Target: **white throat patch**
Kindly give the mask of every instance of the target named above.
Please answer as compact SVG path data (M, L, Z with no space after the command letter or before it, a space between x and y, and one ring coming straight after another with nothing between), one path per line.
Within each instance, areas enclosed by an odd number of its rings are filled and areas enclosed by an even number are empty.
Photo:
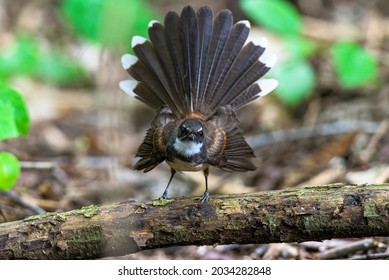
M192 156L197 154L200 153L202 145L202 143L198 143L191 141L182 141L178 139L176 139L173 146L176 151L180 154L186 156Z

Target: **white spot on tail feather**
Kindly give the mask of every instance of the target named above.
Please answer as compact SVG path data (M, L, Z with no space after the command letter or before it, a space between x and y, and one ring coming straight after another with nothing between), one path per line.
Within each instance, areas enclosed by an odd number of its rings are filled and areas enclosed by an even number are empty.
M267 50L265 50L265 52L259 57L259 61L264 64L268 67L270 68L273 67L277 60L277 56L274 54L267 52Z
M262 97L266 95L272 91L277 87L279 83L277 80L273 79L260 79L260 80L256 82L260 88L262 90L257 94Z
M121 62L124 69L127 70L134 64L138 61L138 58L135 56L128 54L124 54L121 59Z
M120 82L119 81L119 86L123 92L124 91L127 94L133 97L136 95L133 91L137 85L138 83L137 81L133 80L125 80Z
M252 41L254 44L263 48L266 48L268 44L268 39L265 37L259 37L257 38L256 38Z
M133 49L136 45L142 44L147 41L147 39L141 36L134 36L132 39L131 45Z
M250 22L247 20L240 20L242 21L239 21L235 24L242 24L246 25L246 28L247 26L250 30L251 27Z
M151 20L148 25L148 28L151 28L152 27L154 23L160 23L156 20Z

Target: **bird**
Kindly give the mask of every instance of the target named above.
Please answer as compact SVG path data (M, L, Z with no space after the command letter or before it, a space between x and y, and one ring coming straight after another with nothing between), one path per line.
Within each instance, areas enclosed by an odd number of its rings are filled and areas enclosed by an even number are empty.
M126 93L154 109L156 114L136 154L139 159L134 166L135 170L148 172L165 161L170 167L171 173L168 183L160 199L168 199L168 190L176 172L202 171L205 179L205 192L199 199L201 204L209 200L208 179L210 166L224 170L243 172L257 169L250 160L256 156L246 141L239 126L237 111L244 106L274 90L278 85L278 80L262 78L276 62L276 56L265 50L269 41L263 37L247 42L250 29L250 21L242 20L234 23L231 10L225 9L214 15L210 7L204 6L195 11L191 6L185 6L180 14L174 11L167 12L162 23L154 20L148 24L148 39L140 36L133 36L131 46L134 54L124 54L121 59L122 66L132 78L120 82L119 87Z

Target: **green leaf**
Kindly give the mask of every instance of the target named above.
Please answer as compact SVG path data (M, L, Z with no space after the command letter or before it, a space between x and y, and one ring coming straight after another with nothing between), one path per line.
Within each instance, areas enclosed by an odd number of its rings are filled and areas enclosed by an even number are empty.
M284 43L288 51L288 53L289 57L294 58L305 58L310 56L315 53L316 49L316 45L313 41L299 35L294 35L292 36L285 36L284 39Z
M20 35L16 37L15 42L6 48L0 50L0 77L6 78L11 76L18 75L29 75L33 73L35 69L38 59L39 54L39 50L37 42L32 38L25 35Z
M1 114L0 121L0 140L12 137L27 135L29 131L30 121L28 111L24 100L21 94L16 91L8 86L0 82L0 110Z
M333 63L340 82L343 87L348 88L352 88L360 86L365 85L373 81L377 78L378 71L377 62L375 58L369 53L357 44L358 43L351 42L340 42L333 45L331 52Z
M64 0L61 8L61 12L74 31L88 39L100 43L114 51L120 52L127 51L131 36L136 35L147 36L148 25L149 21L156 18L146 1L138 0L134 0L130 1L126 0Z
M99 33L99 27L101 20L101 16L104 0L66 0L62 2L60 9L62 14L69 24L70 24L74 31L80 34L90 40L94 41L98 41Z
M16 182L20 175L20 167L18 159L12 154L11 154L7 152L0 152L0 190L6 191L10 189Z
M8 104L1 101L0 102L0 113L1 111L0 118L0 140L1 140L12 137L16 137L19 135L18 132L15 121L13 108Z
M312 67L306 60L300 59L295 59L286 62L274 68L272 75L279 81L279 85L276 91L277 96L285 103L292 106L295 106L300 104L310 95L316 84L316 79L314 71Z
M46 83L51 84L57 86L77 86L85 84L88 82L88 76L84 68L80 65L73 59L61 53L56 51L52 51L41 57L41 59L36 71L35 75Z
M99 32L100 38L99 40L104 46L121 53L128 51L130 40L133 35L139 35L144 37L148 37L148 23L153 19L157 18L145 1L137 0L130 1L124 0L117 0L115 1L106 1L104 7L101 20L102 19Z
M240 3L241 7L246 14L255 21L259 24L275 32L283 34L298 34L301 30L301 17L299 13L293 5L288 2L281 0L241 0Z

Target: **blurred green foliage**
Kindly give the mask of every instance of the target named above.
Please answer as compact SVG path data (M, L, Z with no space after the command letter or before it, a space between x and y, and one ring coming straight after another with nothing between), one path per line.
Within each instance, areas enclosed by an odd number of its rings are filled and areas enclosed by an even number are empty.
M273 72L273 76L279 81L279 85L276 90L278 97L284 102L289 105L294 106L298 105L304 100L308 97L313 90L316 84L316 78L314 70L310 63L306 60L297 58L298 59L291 59L283 63L280 67L276 67Z
M12 137L24 136L28 134L29 130L30 122L28 111L24 99L21 94L4 83L0 82L0 140Z
M151 20L157 17L148 5L146 1L138 0L129 1L125 0L66 0L63 1L60 9L61 13L67 22L76 33L92 41L99 43L115 52L122 53L129 50L130 40L133 35L140 35L146 37L148 24Z
M38 78L49 84L59 86L80 86L85 85L89 83L89 75L86 71L76 60L69 56L59 50L53 50L40 57L38 66L35 73Z
M373 56L355 42L338 42L332 46L331 52L333 63L341 85L347 88L352 88L364 85L373 82L377 79L378 71L377 61Z
M283 0L240 0L241 7L245 13L257 23L280 35L284 42L288 59L283 63L277 64L272 74L279 80L280 85L276 91L281 100L290 105L297 105L302 103L308 98L315 88L317 81L315 70L310 64L311 57L320 55L316 43L302 35L302 18L298 10L290 2ZM130 51L130 40L133 35L139 35L147 37L147 30L148 22L152 19L158 18L145 0L62 0L59 6L58 13L68 26L73 30L74 34L111 50L116 53L122 53ZM15 36L13 44L0 48L0 80L6 80L11 77L20 75L32 77L56 86L82 86L90 83L90 75L77 60L67 53L65 49L51 45L43 49L41 43L31 35L24 34ZM356 42L338 42L329 47L325 55L329 56L332 60L335 72L338 76L340 85L345 88L350 88L363 86L376 80L378 75L377 60Z
M18 36L15 42L5 48L0 48L0 78L4 79L16 75L29 75L33 74L35 69L38 62L38 56L39 48L36 41L29 36Z
M57 86L77 86L86 84L89 80L89 75L77 61L69 55L66 54L63 50L59 51L51 50L42 50L39 45L39 42L31 36L24 34L15 37L15 41L10 45L0 50L0 80L6 80L14 76L26 76L38 79L46 83Z
M20 175L20 165L18 160L13 154L6 152L0 152L0 190L5 191L6 191L13 187Z
M286 105L296 106L304 102L312 93L316 85L317 81L315 70L310 64L309 59L318 54L316 43L301 35L302 21L301 16L297 9L291 4L284 0L240 0L241 7L247 15L260 25L279 35L284 41L289 58L285 61L277 65L271 74L279 81L279 86L276 90L277 95ZM335 72L338 76L340 84L343 88L352 88L367 85L372 81L377 79L378 73L378 67L376 59L366 50L362 48L355 42L339 42L332 45L326 55L331 57L333 62Z
M129 51L131 39L133 35L147 36L148 21L157 17L145 1L137 0L65 0L60 2L57 15L61 16L65 24L71 27L75 35L86 39L119 54ZM44 46L34 35L24 34L15 35L14 41L6 47L0 48L0 80L6 80L15 76L27 76L55 86L80 86L89 85L91 80L91 74L61 46L56 41Z
M280 0L242 0L241 3L242 10L250 17L256 21L261 23L261 25L265 27L278 33L286 35L297 34L300 32L301 26L301 19L299 14L297 10L288 2Z
M4 83L0 82L0 140L21 136L24 136L28 134L30 125L30 121L28 111L24 100L21 94ZM0 152L0 190L4 191L9 189L13 186L20 175L20 165L18 160L15 156L8 152Z

